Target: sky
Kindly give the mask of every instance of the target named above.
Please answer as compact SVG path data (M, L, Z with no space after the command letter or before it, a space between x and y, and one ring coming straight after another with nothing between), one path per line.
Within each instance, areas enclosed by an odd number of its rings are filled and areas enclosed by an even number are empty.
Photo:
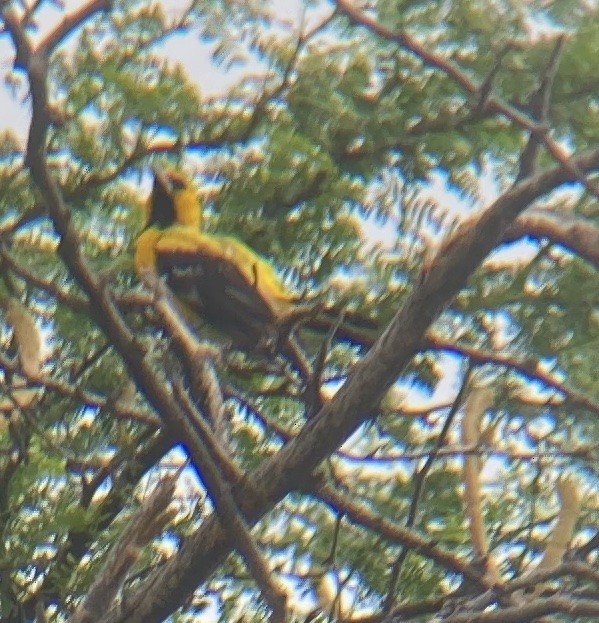
M227 72L214 63L211 57L215 45L200 40L197 35L175 35L164 44L163 53L165 57L184 66L189 77L197 84L204 95L208 96L221 94L241 78L245 72L254 72L260 68L259 64L250 63L245 66L236 65ZM13 52L11 40L5 35L0 37L0 73L3 79L0 85L0 132L11 130L25 142L29 122L30 108L24 75L15 74L11 69ZM410 404L444 402L454 397L459 381L459 365L455 357L440 357L439 363L445 374L431 398L415 387L407 389ZM459 214L473 209L450 186L445 176L439 171L431 177L429 186L422 190L423 198L429 198L442 203L449 211ZM371 218L363 223L369 244L379 243L392 245L397 235L397 223L392 217L386 224L381 225ZM294 24L299 23L302 5L301 0L275 0L273 4L277 16ZM489 203L499 194L490 170L484 174L481 189L481 206ZM40 16L41 34L51 28L64 14L49 5ZM164 0L163 4L167 15L177 15L186 3L181 0ZM66 11L77 9L85 0L65 0Z
M211 57L215 44L202 41L195 35L174 35L163 45L163 52L165 57L184 66L190 78L199 85L202 93L208 96L222 93L233 84L247 71L254 71L257 65L236 66L226 72L212 61ZM11 71L14 54L12 43L6 34L0 37L0 73L3 79L0 87L0 131L11 129L21 136L25 136L29 120L29 107L23 104L27 97L24 76L15 74ZM85 4L85 0L63 0L65 10L61 10L47 2L39 13L38 23L40 36L47 32L63 18L65 12L70 12ZM302 6L301 0L271 0L272 9L280 19L293 24L299 23ZM186 0L160 0L166 16L176 18L183 10L187 4ZM6 80L7 74L9 81L15 80L19 87L15 93L12 85Z
M203 96L212 96L224 93L246 73L255 73L262 69L256 60L243 65L237 64L226 70L214 63L211 57L216 44L203 41L195 34L179 34L171 37L164 44L162 52L169 61L183 65L189 78L197 84ZM14 53L10 39L5 35L0 37L0 74L2 78L0 85L0 132L11 130L25 143L30 117L30 109L26 79L22 72L12 72L12 62ZM422 191L423 198L429 198L443 203L447 210L453 213L462 213L472 208L451 188L442 172L431 176L429 186ZM279 21L298 27L302 18L302 0L272 0L273 12ZM373 218L367 220L364 224L368 240L392 245L396 237L396 219L382 225ZM47 3L39 15L39 37L51 29L65 14L51 3ZM187 4L186 0L160 0L166 15L176 18ZM481 185L483 205L497 195L490 171ZM328 3L322 2L323 10L315 10L306 18L308 23L321 19L324 12L330 10ZM84 4L84 0L64 0L65 10L69 13ZM73 45L74 39L66 45Z
M212 61L212 55L215 44L201 40L196 33L172 35L164 44L162 52L169 61L183 65L189 78L198 85L201 93L206 96L220 95L238 81L247 72L255 73L261 69L259 62L250 62L245 65L236 64L226 71ZM7 35L0 37L0 71L4 80L0 84L0 131L10 130L18 135L25 144L30 114L30 108L25 76L12 70L13 47ZM441 171L431 175L429 185L422 188L422 198L439 202L449 213L462 214L473 209L449 184L446 176ZM397 237L397 219L392 216L387 222L382 224L373 217L362 222L367 245L392 246ZM302 18L302 0L273 0L272 5L275 17L283 23L298 27ZM442 357L441 367L446 370L446 375L437 388L433 399L444 400L455 390L457 365L452 357ZM47 2L39 15L39 37L43 36L63 17L64 12ZM480 205L490 203L498 193L491 170L483 174ZM166 15L175 19L187 4L186 0L161 0ZM323 9L304 17L308 22L320 20L324 12L330 11L330 6L323 1ZM66 12L74 11L84 4L85 0L63 0ZM413 400L428 400L427 396L421 396L418 389L414 388L410 395ZM74 38L65 45L72 45L76 42Z

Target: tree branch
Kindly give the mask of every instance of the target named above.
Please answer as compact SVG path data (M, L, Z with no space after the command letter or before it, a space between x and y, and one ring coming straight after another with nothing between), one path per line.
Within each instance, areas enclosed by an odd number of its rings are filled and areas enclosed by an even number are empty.
M471 374L472 368L468 367L464 375L458 392L450 408L440 433L434 445L421 468L415 471L412 480L414 489L405 525L406 528L412 528L415 524L418 507L420 501L426 478L428 474L446 441L448 433L459 408L462 404L464 396ZM396 601L396 591L402 567L411 548L403 547L391 570L389 584L382 611L386 614L390 613Z
M396 31L387 27L355 8L349 0L335 0L340 12L346 15L352 23L364 27L373 33L385 39L396 43L422 60L425 65L439 69L453 80L471 96L478 95L482 92L481 86L464 72L460 68L457 64L441 55L429 50L414 37L405 31ZM583 170L579 169L573 159L568 157L560 145L550 136L548 127L544 124L539 123L513 106L494 95L488 94L485 100L487 110L504 115L522 128L530 132L535 139L542 141L551 155L571 178L583 184L588 191L597 196L599 192L586 178Z
M296 437L233 488L235 500L250 526L291 490L301 488L310 480L312 471L361 425L375 413L380 400L422 345L426 330L464 285L470 275L501 239L509 223L537 198L566 182L577 180L572 170L560 166L545 171L514 186L481 214L465 220L452 238L445 243L388 327L364 358L353 367L345 383ZM69 211L46 163L45 146L49 121L47 113L47 60L34 53L26 63L32 93L33 109L26 162L46 204L61 241L58 247L59 254L89 298L95 320L122 357L135 381L161 415L167 429L180 435L185 429L186 416L144 355L144 351L123 322L102 282L91 272L82 254ZM179 551L135 589L118 612L107 613L103 620L152 623L161 621L176 609L201 582L206 578L231 550L230 534L223 530L217 517L212 515L187 539ZM578 172L595 171L599 165L599 148L572 158L571 162ZM203 456L195 452L194 461Z
M530 111L532 118L541 124L546 125L548 121L551 92L566 38L562 35L558 37L555 45L537 89L530 98ZM519 181L529 176L535 171L539 149L542 142L538 134L531 133L528 142L521 154L519 171L515 181Z
M84 599L70 619L68 623L93 623L98 620L109 604L112 604L121 588L131 567L139 557L144 546L161 531L174 516L174 512L167 509L172 499L180 471L163 479L157 486L155 490L136 511L111 549L102 569Z
M303 428L298 435L273 456L249 474L243 484L233 488L235 496L249 523L254 522L290 491L304 486L314 468L374 413L380 400L414 355L424 344L425 331L466 283L468 277L502 238L509 223L536 199L573 177L558 165L512 187L483 212L466 219L443 246L387 328L363 359L352 368L344 385ZM214 569L224 558L228 551L227 539L213 517L188 539L179 552L129 597L125 611L108 613L102 622L157 623L174 610ZM577 156L574 161L581 170L588 171L599 168L599 148ZM147 600L148 593L154 595L156 600Z
M586 409L599 415L599 404L588 397L567 387L552 375L540 369L538 361L531 359L524 359L478 349L474 347L455 343L429 333L427 337L427 347L460 355L468 358L475 364L492 364L508 368L518 372L529 379L541 382L547 387L553 389L564 397L565 401L571 405Z
M400 525L373 512L367 505L340 493L331 486L324 483L316 483L312 489L315 496L333 508L337 512L342 513L347 520L367 528L388 541L401 545L436 563L444 568L461 575L474 583L484 585L484 581L479 571L460 557L438 545L435 541L422 536L414 530Z
M508 228L504 237L504 242L511 242L525 236L537 239L545 238L552 242L563 246L588 262L599 268L599 228L592 222L569 212L561 213L555 210L539 209L532 209L527 211L516 219L512 225Z
M499 608L493 611L479 612L471 612L452 615L444 619L445 623L529 623L541 616L561 613L573 617L588 617L595 618L599 617L599 605L597 601L554 596L545 599L540 598L515 607Z
M272 577L267 561L259 550L250 533L251 528L243 518L231 493L230 488L221 473L222 465L227 459L226 455L219 455L220 444L208 426L202 427L202 417L195 409L193 403L188 398L180 382L174 386L176 395L186 411L191 423L200 426L207 443L202 443L202 439L196 437L190 429L192 437L186 436L192 449L192 455L199 468L198 475L204 483L216 510L216 514L234 547L239 552L258 586L265 601L271 609L270 623L286 623L286 594ZM220 463L212 457L216 455L220 457Z
M83 23L96 13L109 11L112 7L112 0L89 0L89 3L83 5L68 15L49 33L43 38L36 48L36 52L47 57L75 30Z

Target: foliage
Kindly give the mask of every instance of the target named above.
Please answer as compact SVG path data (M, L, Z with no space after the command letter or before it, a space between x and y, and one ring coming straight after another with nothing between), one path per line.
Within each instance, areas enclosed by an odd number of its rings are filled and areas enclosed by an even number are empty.
M303 370L287 352L242 352L198 321L192 329L219 352L214 361L227 434L209 417L209 403L195 399L239 479L227 487L252 528L252 543L286 593L288 621L429 620L436 614L457 621L474 620L486 587L484 553L496 561L503 587L483 605L509 609L530 601L540 608L523 621L556 612L564 621L599 619L596 565L599 546L597 343L597 181L566 161L565 147L575 155L598 146L599 118L595 54L599 40L596 2L522 2L518 0L388 1L361 3L304 1L296 20L268 3L227 0L181 3L120 0L88 6L49 53L47 162L77 233L76 243L63 234L50 197L40 190L25 139L15 127L0 135L0 308L15 299L25 305L45 339L42 375L25 377L18 358L24 340L2 316L0 415L0 619L9 623L35 620L66 621L89 592L118 537L161 476L185 465L170 514L136 551L115 600L135 604L140 594L166 605L141 613L106 606L103 621L250 621L268 620L273 603L234 539L190 568L177 566L187 544L217 534L221 499L215 499L185 428L174 427L155 399L158 384L173 401L192 384L184 353L130 261L149 189L149 167L167 164L190 171L201 191L207 231L236 236L273 262L284 282L302 303L324 301L340 321L337 333L306 321L293 331L309 367ZM466 236L460 222L475 232L482 210L520 181L557 165L565 170L563 186L541 187L526 205L547 222L519 217L495 248L454 297L447 289L440 315L428 298L421 303L428 330L399 371L381 403L355 417L348 440L330 428L335 449L304 469L289 468L291 487L260 491L249 482L292 453L296 437L308 434L337 391L365 371L359 367L374 341ZM508 587L539 565L560 511L556 483L566 477L582 499L566 560L579 562L523 600ZM42 35L62 26L61 3L0 1L5 39L18 48L14 15L28 37L36 20ZM102 321L89 288L62 252L80 248L98 293L114 302L139 357L136 368ZM477 551L466 504L463 465L475 455L483 461L481 508L490 552ZM493 399L481 415L479 442L466 448L460 435L465 397L490 386ZM180 66L167 56L173 46L208 56L228 86L208 85L195 58ZM18 91L32 79L18 57L4 79ZM58 25L44 27L44 10L59 17ZM577 607L551 606L552 594ZM407 325L397 344L409 343L412 327ZM156 373L142 379L146 364Z

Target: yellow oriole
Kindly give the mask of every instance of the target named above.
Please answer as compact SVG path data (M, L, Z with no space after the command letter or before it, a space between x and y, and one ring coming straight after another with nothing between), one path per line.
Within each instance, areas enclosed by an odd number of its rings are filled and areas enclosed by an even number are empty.
M178 171L155 170L153 188L147 204L146 227L137 239L135 253L135 266L137 271L151 270L166 277L167 283L186 311L202 318L234 339L235 343L245 347L251 347L277 339L282 326L290 327L289 319L298 316L298 306L293 295L286 290L271 265L249 247L233 237L201 232L202 206L197 190L192 182Z

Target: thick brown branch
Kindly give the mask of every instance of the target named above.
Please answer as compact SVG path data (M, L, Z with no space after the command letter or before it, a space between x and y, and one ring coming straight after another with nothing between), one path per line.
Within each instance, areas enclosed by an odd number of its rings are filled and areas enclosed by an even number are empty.
M186 419L177 422L178 428L182 433L199 476L203 482L214 505L218 519L235 547L241 555L257 584L265 601L271 609L271 623L284 623L286 616L286 595L272 578L267 562L251 536L249 527L240 512L230 489L230 483L239 481L239 471L229 460L222 442L215 434L221 427L224 407L220 387L208 355L206 346L201 344L191 332L172 303L166 288L155 275L147 274L144 281L155 291L154 306L165 323L186 360L192 387L198 393L195 397L204 407L214 430L209 427L189 397L181 381L175 383L173 388L176 397L184 412Z
M121 588L131 567L139 557L144 546L161 531L174 515L168 508L173 496L179 472L160 481L153 493L148 497L130 519L122 533L112 547L102 569L84 599L70 619L68 623L94 623L114 600Z
M130 501L129 493L132 486L139 481L142 475L158 463L171 448L175 442L168 434L161 433L145 443L143 435L137 439L137 449L134 461L130 461L130 452L126 451L114 456L109 465L101 469L88 481L82 480L83 484L79 503L82 508L88 508L92 502L94 494L106 479L111 477L113 486L96 510L101 519L95 529L104 530ZM66 569L75 569L82 557L89 552L89 548L95 537L94 531L71 529L56 556L52 569L47 573L37 593L32 594L23 604L24 610L31 617L39 594L49 601L58 601L63 593L60 587Z
M145 360L143 351L135 341L114 307L105 287L91 272L81 254L76 232L72 225L70 213L55 182L52 178L47 165L45 144L49 122L47 111L47 58L34 54L27 59L27 65L33 100L33 113L28 142L26 163L47 204L50 216L61 239L57 250L83 289L89 296L96 321L123 356L133 375L162 415L168 428L178 432L183 438L187 438L192 456L201 471L200 475L208 487L225 527L234 529L231 538L239 547L254 574L259 575L255 557L251 556L253 545L247 528L242 530L245 524L238 513L232 496L201 438L194 434L190 438L183 433L188 432L189 423L185 414L181 411L166 387L160 382L149 363ZM266 599L273 608L277 621L284 621L284 600L278 591L273 590L269 579L262 578L260 584Z
M83 5L65 17L56 27L56 28L46 35L37 47L37 52L47 57L75 30L85 21L89 19L95 13L107 11L112 8L112 0L90 0L88 3Z
M559 213L553 210L531 209L522 214L507 230L504 238L504 242L510 242L526 236L536 239L546 238L552 242L563 246L595 266L599 268L599 228L592 222L583 218L570 213Z
M204 483L216 510L216 514L231 542L243 558L265 601L271 609L270 623L284 623L286 619L286 595L271 576L267 561L259 550L250 533L251 528L243 518L231 493L229 485L221 472L228 459L221 449L218 441L208 426L201 427L202 418L190 400L186 398L186 392L180 385L176 385L175 390L177 397L187 412L188 417L195 427L199 425L204 437L199 437L190 425L186 437L196 463L200 468L198 474ZM236 470L232 464L229 471Z
M554 596L544 599L536 599L516 607L500 608L496 610L484 612L471 612L449 616L445 619L446 623L529 623L541 616L553 614L565 614L571 617L588 617L597 619L599 615L599 605L597 601Z
M11 38L16 51L16 55L13 64L16 69L26 69L28 64L31 53L31 45L24 28L23 24L13 7L0 6L2 10L2 18L4 22L4 28Z
M466 220L441 250L386 330L366 355L350 372L345 383L313 419L308 422L297 436L250 474L245 482L254 493L249 494L234 488L237 500L250 523L255 521L291 490L304 487L314 468L375 412L379 401L416 352L422 347L426 330L464 285L468 277L502 238L509 223L534 200L572 178L562 167L554 167L511 188L483 213ZM127 608L121 612L108 614L103 622L151 623L160 621L174 610L214 569L230 550L225 536L214 519L207 521L184 545L180 552L172 558L127 600ZM599 167L599 149L577 156L574 161L585 172ZM147 600L149 592L157 599ZM176 585L176 589L163 589Z

